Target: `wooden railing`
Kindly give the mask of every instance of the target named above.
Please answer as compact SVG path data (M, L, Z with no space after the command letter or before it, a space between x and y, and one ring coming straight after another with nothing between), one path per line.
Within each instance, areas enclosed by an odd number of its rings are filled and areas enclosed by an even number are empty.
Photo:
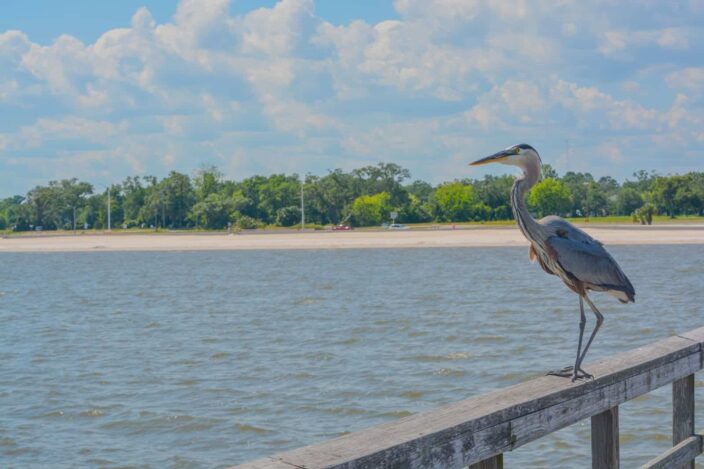
M704 367L704 327L647 345L589 366L596 379L572 383L569 379L545 376L386 424L234 467L241 469L342 468L457 468L466 467L487 469L503 467L503 453L514 449L591 416L592 454L592 468L618 468L619 462L618 405L672 382L673 392L673 447L641 468L694 468L694 459L702 453L702 436L694 433L694 374Z

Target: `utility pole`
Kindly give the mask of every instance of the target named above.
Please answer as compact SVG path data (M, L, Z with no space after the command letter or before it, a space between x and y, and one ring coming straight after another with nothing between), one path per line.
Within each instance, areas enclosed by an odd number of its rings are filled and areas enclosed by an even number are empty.
M107 231L110 232L111 230L111 200L110 187L108 187L108 201L107 206L108 210L107 215Z
M304 198L304 178L302 178L301 183L301 196L300 194L301 200L301 230L302 232L305 228L305 219Z

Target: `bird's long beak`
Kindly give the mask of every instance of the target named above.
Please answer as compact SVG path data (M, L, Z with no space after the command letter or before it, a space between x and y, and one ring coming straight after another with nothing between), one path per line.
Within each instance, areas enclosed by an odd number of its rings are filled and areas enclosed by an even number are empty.
M486 157L480 159L468 164L476 166L492 163L499 162L503 160L514 153L510 149L506 149Z

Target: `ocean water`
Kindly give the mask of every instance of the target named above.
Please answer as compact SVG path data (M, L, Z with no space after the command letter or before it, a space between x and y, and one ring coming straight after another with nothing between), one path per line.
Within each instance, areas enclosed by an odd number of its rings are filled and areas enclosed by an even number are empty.
M578 330L578 299L558 281L528 262L526 248L451 248L277 251L0 254L0 467L100 467L207 468L231 465L344 434L526 380L572 363ZM704 245L696 246L618 246L609 248L637 288L637 304L622 305L604 293L591 296L607 318L587 358L588 362L704 325ZM670 447L670 386L622 405L620 414L622 467L634 467ZM577 468L590 466L589 419L505 455L507 467L550 467ZM704 401L701 373L697 378L698 429L702 429Z

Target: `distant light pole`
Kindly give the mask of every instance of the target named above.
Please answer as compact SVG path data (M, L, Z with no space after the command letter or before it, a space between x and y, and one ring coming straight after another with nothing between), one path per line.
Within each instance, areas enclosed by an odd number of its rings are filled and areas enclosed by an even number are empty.
M108 186L107 190L108 194L107 210L107 231L110 232L111 230L111 198L110 187L112 186Z
M305 219L304 198L304 177L302 177L301 182L301 192L300 196L301 200L301 230L302 232L305 228Z

